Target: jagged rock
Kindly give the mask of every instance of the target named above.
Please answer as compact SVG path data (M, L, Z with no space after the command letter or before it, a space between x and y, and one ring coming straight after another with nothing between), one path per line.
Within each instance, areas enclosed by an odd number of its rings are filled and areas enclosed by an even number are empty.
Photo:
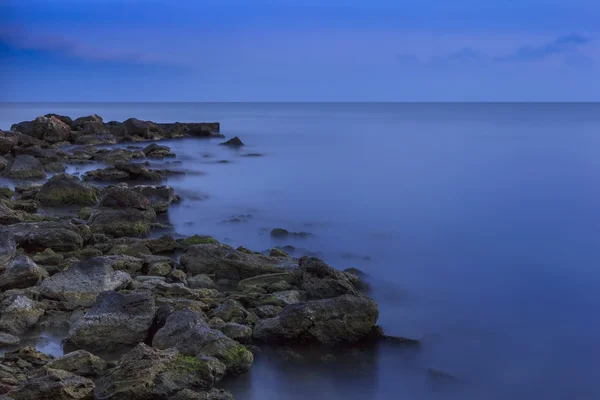
M336 297L345 294L358 294L359 292L354 286L352 282L346 274L329 266L319 259L315 258L303 257L300 260L300 267L296 270L297 278L296 280L301 289L307 292L308 297L312 299L319 299Z
M297 304L304 300L305 293L297 290L286 290L272 293L268 295L262 296L259 301L261 305L271 305L283 307L293 304Z
M17 388L9 392L8 396L15 400L29 400L33 399L40 400L86 400L92 398L95 386L92 380L71 373L63 370L59 370L47 369L44 375L26 381Z
M240 147L244 146L244 144L239 137L235 136L235 137L224 142L220 143L220 145L222 145L232 147Z
M224 376L225 368L223 364L214 358L185 356L174 349L158 350L141 343L121 358L116 368L112 369L98 381L98 388L96 392L96 399L133 400L164 399L186 388L197 389L209 389Z
M57 174L47 181L41 188L36 197L37 201L44 205L51 206L78 205L84 206L89 205L95 205L98 201L97 194L97 190L83 182L78 177L68 174Z
M76 119L70 124L73 130L73 136L76 137L81 134L106 134L110 132L104 125L102 117L94 113L93 115L82 117Z
M23 216L17 212L9 208L4 202L0 202L0 225L9 225L18 223L24 220Z
M100 204L105 207L112 208L132 208L140 210L146 210L150 208L151 204L148 198L147 198L137 190L117 186L113 186L106 189L103 194L103 197Z
M100 152L96 153L93 157L94 160L100 160L107 164L111 165L115 165L119 163L127 163L131 161L132 157L132 152L125 149L117 148L106 152Z
M255 339L270 342L315 342L323 344L332 344L357 341L367 336L376 324L379 313L377 304L372 300L362 296L344 295L333 299L316 300L285 307L277 317L259 320L255 326L253 335Z
M55 253L53 250L48 248L43 251L36 254L32 257L33 261L41 265L48 266L53 266L60 265L64 260L64 255Z
M7 177L14 179L41 179L47 177L42 163L37 159L30 155L20 155L15 157L14 161L9 167L5 169Z
M45 312L38 304L22 294L13 294L0 303L0 330L17 336L22 334L32 327L36 325Z
M198 392L188 389L183 389L175 394L174 396L169 397L169 400L234 400L233 395L229 392L225 390L221 389L212 389L207 392Z
M176 154L172 153L170 148L166 146L162 146L155 144L157 143L153 143L143 148L143 152L147 158L154 158L161 159L165 157L174 157Z
M5 132L0 130L0 154L5 154L10 153L13 148L17 146L19 141L17 137L11 132Z
M219 244L201 244L189 247L181 257L180 262L186 271L194 275L201 274L214 274L217 281L224 280L231 282L238 282L249 277L271 273L284 272L287 266L291 266L291 263L285 264L286 261L278 258L272 258L261 255L239 252L227 245Z
M130 275L124 272L113 270L114 262L107 258L103 257L99 257L88 260L77 262L63 272L58 273L43 281L40 287L40 293L47 298L68 302L74 305L88 307L94 304L98 295L103 292L113 290L117 290L126 287L131 281Z
M38 117L33 122L32 130L30 134L35 138L43 140L48 143L56 143L70 140L71 132L71 127L56 117Z
M93 210L89 218L88 223L93 233L100 233L115 237L139 237L148 234L150 229L149 220L144 213L136 209L131 208L127 209L97 209Z
M154 298L147 293L139 293L123 294L112 291L99 294L97 300L90 310L71 327L68 336L69 341L78 347L92 351L102 350L107 351L115 350L142 342L147 338L149 330L154 320L156 310Z
M103 359L92 354L84 350L78 350L73 352L66 354L59 358L48 363L44 368L63 370L82 376L88 377L99 376L106 370L106 363Z
M208 275L204 274L199 274L187 279L187 283L190 288L195 289L203 288L210 289L216 289L216 284Z
M225 336L222 332L211 329L200 315L190 310L175 311L168 317L164 326L158 330L153 339L153 347L161 349L175 348L185 355L191 355L202 354L215 357L225 364L229 373L236 373L245 372L250 369L253 359L252 353L246 350L245 347Z
M43 269L39 267L28 256L20 256L10 262L4 271L0 276L0 291L12 289L21 289L36 285L39 281L48 276L47 272Z
M248 311L252 311L258 318L262 319L267 318L271 318L275 317L280 314L283 309L283 308L279 306L269 305L263 305Z
M139 185L132 188L139 192L149 200L151 205L157 213L162 213L167 212L169 207L173 202L177 200L177 197L172 187L167 186Z
M73 123L73 119L67 116L64 116L52 113L44 115L44 117L50 118L53 117L54 117L69 126L72 127Z
M178 244L173 237L166 235L157 238L147 239L143 242L150 250L154 254L161 253L172 252L179 248Z

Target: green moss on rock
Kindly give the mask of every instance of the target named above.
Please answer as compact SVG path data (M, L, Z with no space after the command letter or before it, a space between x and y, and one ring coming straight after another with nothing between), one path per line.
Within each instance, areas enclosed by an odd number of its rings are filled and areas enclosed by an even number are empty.
M269 255L272 257L281 257L285 258L289 257L289 254L284 251L277 248L272 248Z
M219 244L219 242L210 236L206 236L194 235L180 241L181 244L187 246L197 245L202 244Z

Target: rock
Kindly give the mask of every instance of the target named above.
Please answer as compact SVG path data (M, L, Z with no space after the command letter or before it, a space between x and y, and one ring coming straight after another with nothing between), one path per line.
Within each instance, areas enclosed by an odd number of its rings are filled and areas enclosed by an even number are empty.
M194 289L203 288L212 289L216 289L217 285L215 283L208 275L204 274L199 274L187 279L187 283L190 288Z
M204 244L219 244L219 242L215 239L210 236L193 235L193 236L188 237L179 241L179 243L183 246L188 247L193 245Z
M150 255L152 254L146 246L141 243L134 243L130 245L116 245L109 250L108 255L125 255L140 258L146 255Z
M64 116L52 113L45 115L43 116L49 118L54 117L67 125L71 127L72 127L73 123L73 119L67 116Z
M96 204L98 201L97 194L97 190L83 182L78 177L67 174L57 174L47 181L41 188L36 197L37 201L46 206L57 206L74 205L87 206Z
M4 271L8 263L12 261L15 257L17 253L17 244L15 240L14 236L7 232L0 231L0 272Z
M150 229L149 222L145 214L136 209L130 208L128 209L96 209L92 211L88 223L93 233L100 233L115 237L139 237L148 234Z
M0 187L0 198L2 198L10 200L13 196L14 194L13 190L8 187L4 186L2 187Z
M11 152L13 148L17 146L18 144L18 139L12 132L8 133L3 131L0 131L0 154L6 154Z
M56 253L52 250L48 248L42 252L36 254L32 257L33 261L41 265L48 266L53 266L60 265L64 260L64 256Z
M52 163L47 164L43 167L45 168L46 172L53 173L64 173L66 170L66 166L63 164L59 162L54 162Z
M95 386L92 380L79 376L63 370L57 370L47 369L44 375L26 381L16 389L9 392L8 395L15 400L28 400L32 399L47 400L85 400L93 398L93 394Z
M345 294L358 294L359 292L354 286L348 275L329 266L317 258L302 257L300 260L300 267L296 270L297 278L297 283L302 290L306 291L309 298L314 299L319 299L336 297Z
M121 358L116 368L112 369L98 381L98 388L96 392L96 399L131 400L164 399L186 388L199 389L209 389L224 376L225 369L222 363L215 359L206 357L202 358L184 356L174 349L158 350L141 343Z
M148 270L148 275L151 276L166 276L170 274L172 269L172 268L168 263L164 263L158 262L160 263L155 263L150 266Z
M227 337L221 332L210 328L200 315L189 310L176 311L168 317L166 323L156 334L153 339L153 347L161 349L175 348L185 355L192 355L201 354L215 357L226 365L228 373L239 373L249 371L253 361L253 356L245 347Z
M115 163L114 168L120 171L126 172L128 175L128 180L135 181L160 181L167 177L167 171L163 170L159 170L151 169L147 168L141 164L137 163Z
M89 181L90 180L104 182L124 181L129 179L129 175L127 172L119 170L113 167L109 167L102 169L98 169L91 171L86 172L83 176L83 180Z
M99 376L106 370L106 362L102 359L84 350L78 350L73 352L66 354L59 358L48 363L44 368L63 370L82 376L89 377Z
M131 281L130 275L121 271L114 271L113 266L116 262L104 257L98 257L89 260L77 262L64 271L54 275L48 279L44 280L40 288L40 293L47 298L68 302L76 306L88 307L93 305L96 301L97 296L101 293L106 291L117 290L126 287Z
M244 144L239 137L235 136L235 137L224 142L220 143L220 145L222 145L232 147L239 147L244 146Z
M154 299L147 293L139 293L123 294L112 291L101 293L90 310L71 327L68 336L69 341L78 347L92 351L112 351L142 342L147 338L149 330L154 320L156 309Z
M105 207L110 208L132 208L140 210L148 210L151 206L150 200L138 191L131 189L117 186L113 186L106 189L103 194L103 197L100 204Z
M221 332L231 339L241 343L249 343L252 339L252 328L248 326L236 323L223 323L225 324L220 324L213 327Z
M272 318L278 315L282 312L283 308L279 306L271 305L263 305L251 310L257 317L261 319L268 318Z
M0 330L17 336L22 334L37 324L37 323L43 315L44 311L39 304L25 296L20 294L13 294L0 303Z
M10 225L18 223L24 220L23 216L17 212L9 208L4 202L0 202L0 225Z
M149 249L153 254L162 253L169 253L174 251L179 248L178 243L171 236L165 235L158 238L147 239L143 242Z
M181 283L187 286L187 277L185 273L183 271L179 270L173 270L169 275L169 276L173 281L177 283Z
M7 333L0 332L0 347L13 346L18 345L20 341L18 337L11 335Z
M149 200L152 207L158 213L162 213L167 212L169 207L173 202L177 200L175 193L172 187L167 186L139 185L132 188L139 192Z
M267 292L272 293L279 292L290 291L294 288L293 287L292 285L285 281L281 281L273 283L266 288Z
M261 305L271 305L283 307L293 304L296 304L304 300L305 293L297 290L286 290L272 293L263 297L262 297L260 301Z
M295 272L283 272L279 273L260 275L245 279L239 282L237 287L239 291L243 291L245 289L249 287L255 286L262 287L268 287L273 284L283 281L291 284L295 284L297 276Z
M170 148L166 146L160 146L154 143L144 147L143 152L147 157L161 159L165 157L174 157L176 154L172 153Z
M7 170L6 176L13 179L42 179L46 177L46 174L42 163L34 157L29 155L18 155Z
M91 215L92 210L93 209L89 207L85 207L78 211L77 215L80 219L84 220L88 220Z
M78 118L70 124L73 130L78 132L73 132L73 136L83 133L88 134L105 134L110 132L104 125L102 117L96 114L92 115Z
M0 157L0 171L4 170L9 164L8 160L5 158L1 156Z
M105 153L104 152L100 152L94 155L93 158L95 160L100 160L107 164L111 165L115 165L119 163L129 163L132 158L132 153L131 151L119 148L117 148Z
M272 237L279 238L284 238L289 236L289 232L287 230L280 228L276 228L272 230L270 234Z
M257 321L257 317L253 314L245 309L239 301L231 299L228 299L213 310L210 314L210 318L219 318L226 322L231 322L243 324L252 324Z
M32 200L16 200L11 203L13 210L21 211L25 211L27 213L35 213L37 212L39 207L37 202ZM28 218L30 217L25 217Z
M38 117L33 122L33 128L31 134L31 136L49 143L56 143L70 140L71 132L71 127L56 117Z
M47 272L43 269L39 267L27 256L19 256L11 262L8 265L5 270L0 276L0 291L12 289L24 289L36 285L39 281L48 276Z
M254 276L271 273L284 272L287 266L280 259L267 257L256 254L248 254L237 251L229 246L221 244L202 244L190 246L181 257L180 262L186 271L194 275L201 274L214 274L217 281L224 280L231 282L236 282Z
M255 339L270 342L315 342L328 345L347 342L349 343L358 341L368 335L376 324L379 313L377 304L372 300L362 296L345 295L331 299L317 300L285 307L277 317L259 320L254 329L253 335Z
M66 222L38 222L34 223L21 223L3 227L0 231L12 235L17 244L29 253L43 251L48 248L60 252L65 252L74 251L80 249L83 245L84 240L82 236L86 236L89 232L89 228L85 226L79 226Z
M178 392L173 396L169 397L169 400L235 400L232 394L225 390L219 389L212 389L207 392L197 392L189 389L185 389Z
M280 249L275 248L271 248L269 256L272 257L291 257L286 252Z

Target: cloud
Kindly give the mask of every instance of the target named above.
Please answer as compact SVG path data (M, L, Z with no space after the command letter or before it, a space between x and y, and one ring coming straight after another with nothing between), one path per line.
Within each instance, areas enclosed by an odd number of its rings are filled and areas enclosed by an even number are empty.
M592 39L575 34L560 37L549 43L537 46L527 45L520 47L510 54L505 56L498 57L495 59L499 61L516 62L527 62L544 60L552 56L568 54L577 52L582 47L589 43Z

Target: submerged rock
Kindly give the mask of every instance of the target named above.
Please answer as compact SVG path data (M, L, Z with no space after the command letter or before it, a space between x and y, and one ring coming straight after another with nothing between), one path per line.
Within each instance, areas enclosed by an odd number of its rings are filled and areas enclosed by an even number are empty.
M40 288L40 293L44 296L48 298L71 303L72 305L88 307L94 304L98 295L103 292L113 290L117 290L126 287L131 281L130 275L124 272L113 270L114 261L106 258L101 257L83 261L77 262L63 272L54 275L43 282Z
M359 292L354 285L348 275L329 266L317 258L302 257L300 260L300 267L295 271L297 276L296 280L298 284L307 294L311 299L319 299L335 297L345 294L358 294Z
M216 359L184 356L175 349L160 350L152 348L144 344L140 344L121 358L116 367L98 381L98 388L96 392L96 399L133 400L164 399L184 389L209 389L224 376L225 366Z
M224 142L220 143L220 145L222 145L232 147L239 147L244 146L244 144L239 137L235 136L235 137Z
M375 326L379 313L377 304L372 300L361 296L346 295L335 298L311 301L304 303L287 306L277 317L261 320L256 324L253 335L255 339L270 342L315 342L329 345L338 343L355 342L367 336Z
M168 186L140 185L138 185L132 188L137 191L147 198L150 202L151 206L155 211L157 213L162 213L167 212L170 205L178 199L172 187Z
M51 206L78 205L84 206L96 204L98 200L97 195L97 190L81 181L78 177L66 174L58 174L49 179L41 188L36 197L37 201L44 205Z
M69 332L68 337L69 341L81 348L91 351L111 351L142 342L147 338L149 330L154 320L156 309L154 299L147 293L139 293L123 294L116 292L110 291L99 294L97 301L85 315L74 323Z

